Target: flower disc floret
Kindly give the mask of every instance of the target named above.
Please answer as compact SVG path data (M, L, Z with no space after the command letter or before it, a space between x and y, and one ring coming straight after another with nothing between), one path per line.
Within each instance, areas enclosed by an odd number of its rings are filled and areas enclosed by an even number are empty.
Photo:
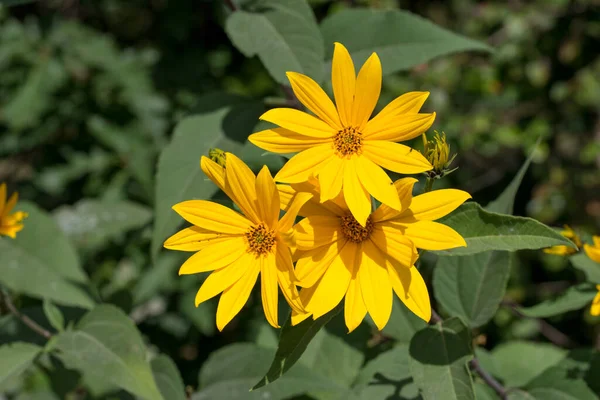
M247 241L249 253L253 253L257 256L265 256L269 254L276 242L276 236L274 231L267 228L263 222L261 224L251 227L244 235Z
M363 140L362 135L356 128L352 127L347 127L340 131L334 136L333 143L334 148L337 155L342 157L346 157L350 156L354 154L360 154L362 151L362 144Z
M341 230L344 236L350 241L356 243L360 243L369 238L371 233L373 229L373 224L371 216L367 220L366 227L361 226L355 218L350 214L341 217Z

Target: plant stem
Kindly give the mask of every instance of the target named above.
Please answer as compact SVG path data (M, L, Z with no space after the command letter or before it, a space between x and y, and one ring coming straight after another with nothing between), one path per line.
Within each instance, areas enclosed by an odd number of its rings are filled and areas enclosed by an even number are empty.
M473 358L469 363L469 365L472 369L476 371L483 381L497 393L502 400L507 399L507 390L497 380L481 367L477 358Z
M40 335L49 340L52 336L50 332L39 325L34 321L27 316L20 313L14 305L9 295L5 290L1 290L1 296L5 305L12 314L20 320L31 329Z
M426 193L431 191L433 187L434 179L435 178L431 178L429 176L426 181L423 193Z

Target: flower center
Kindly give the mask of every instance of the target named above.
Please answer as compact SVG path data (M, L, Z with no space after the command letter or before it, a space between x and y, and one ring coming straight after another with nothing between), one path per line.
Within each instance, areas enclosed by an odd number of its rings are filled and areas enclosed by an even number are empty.
M367 239L370 235L373 229L373 224L370 216L367 220L366 227L361 226L351 214L341 217L341 228L342 232L347 239L355 243L359 243Z
M338 132L333 138L334 148L336 153L341 156L350 156L357 153L361 153L362 143L362 133L358 132L356 128L352 127L347 127Z
M267 229L267 228L262 222L261 224L253 226L245 233L245 237L248 243L248 252L253 253L258 256L263 255L267 255L271 250L275 243L275 232Z

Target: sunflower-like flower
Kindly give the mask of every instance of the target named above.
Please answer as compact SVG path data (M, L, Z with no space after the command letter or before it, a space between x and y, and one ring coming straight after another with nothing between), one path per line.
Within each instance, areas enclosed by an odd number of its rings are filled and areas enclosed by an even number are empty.
M593 245L588 244L586 243L583 247L586 254L589 258L598 263L600 263L600 236L593 236ZM598 311L598 315L600 315L600 304L599 302L598 308L599 312ZM575 243L579 246L582 244L580 244ZM598 300L600 303L600 298Z
M7 191L6 184L2 183L0 186L0 235L8 236L12 238L16 238L16 233L22 230L24 226L22 222L28 215L27 213L21 211L11 212L15 206L18 200L18 193L15 191L7 201Z
M341 191L349 209L360 224L365 228L371 208L370 195L397 211L401 209L400 200L389 177L382 168L405 174L419 173L433 169L431 165L423 155L409 147L395 142L408 140L418 136L432 125L436 114L418 113L428 96L429 92L410 92L395 99L374 117L370 119L380 94L382 77L381 63L376 53L369 56L356 77L354 65L346 47L336 42L332 64L332 83L336 106L314 80L299 73L287 72L294 94L315 116L291 108L280 108L269 110L259 118L280 126L250 135L249 140L258 147L276 153L299 153L290 159L275 177L275 181L287 183L300 183L308 180L311 175L318 177L321 189L320 202L334 199Z
M439 190L413 197L411 192L417 179L403 178L393 183L401 203L399 212L383 204L367 217L365 226L360 225L349 210L342 195L320 204L318 182L313 179L306 183L278 186L282 200L282 208L286 209L296 195L307 191L314 196L301 209L298 214L306 217L295 225L296 250L294 256L297 260L296 273L301 287L300 296L306 313L293 312L292 324L298 323L312 314L314 320L333 309L345 298L345 320L349 331L355 330L368 312L379 329L383 329L389 319L392 309L393 291L410 310L425 321L429 321L431 313L428 291L424 281L414 264L418 257L417 248L429 250L443 250L467 245L462 236L448 226L433 221L451 212L472 196L463 191L454 189Z
M570 246L561 245L557 245L549 248L544 249L543 251L548 254L560 255L564 256L573 254L578 251ZM582 243L580 236L568 225L564 225L564 229L559 233L566 238L571 240L577 247L581 249Z
M257 176L238 158L230 153L225 153L225 168L203 156L200 167L212 181L231 198L244 214L240 214L220 204L203 200L190 200L174 205L173 209L194 226L182 230L169 238L164 245L168 249L196 252L180 267L179 274L193 274L212 271L198 291L195 300L195 306L221 293L216 316L217 327L221 331L245 305L259 275L261 276L261 297L266 318L272 326L278 327L278 285L293 310L297 312L304 311L299 299L290 250L286 242L299 209L311 196L307 194L297 197L284 216L280 219L280 203L279 194L268 168L264 167Z

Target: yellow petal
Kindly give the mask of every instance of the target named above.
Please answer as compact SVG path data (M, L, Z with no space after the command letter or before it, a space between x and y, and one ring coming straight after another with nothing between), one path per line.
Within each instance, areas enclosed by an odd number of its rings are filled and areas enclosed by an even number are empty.
M10 237L14 240L16 238L16 234L24 228L24 224L16 224L14 225L4 226L0 226L0 235L5 235Z
M346 325L349 331L349 333L356 329L362 322L367 312L366 306L363 299L357 274L358 269L357 267L349 284L345 299L344 312ZM360 265L362 258L362 252L357 252L357 258L355 261L355 265Z
M470 194L464 191L456 189L442 189L426 193L413 197L410 207L401 215L396 219L400 222L413 222L419 220L428 220L432 221L440 218L450 213L467 200L471 198Z
M312 313L314 319L321 317L333 309L340 303L347 291L355 266L355 260L356 246L352 243L343 247L339 254L332 262L318 283L314 293L305 305L306 310Z
M286 74L290 82L295 95L302 104L324 121L336 130L341 130L342 126L336 109L332 101L319 85L311 78L302 74L294 72L287 72Z
M341 239L331 244L319 247L313 250L303 253L301 258L297 261L296 265L295 274L299 281L298 285L302 287L311 287L320 279L331 264L335 257L337 257L345 245L347 240Z
M18 200L18 192L13 192L9 199L6 203L2 212L2 216L5 217L10 213L16 204Z
M294 197L291 205L287 209L285 214L279 222L279 228L278 228L280 232L288 232L292 227L294 223L300 209L304 206L306 202L313 198L310 193L297 193Z
M416 315L428 323L431 318L431 306L427 287L420 273L414 266L408 269L404 268L397 268L391 265L388 265L389 276L395 293L406 306L410 310Z
M401 144L383 141L365 141L363 145L363 155L382 167L395 172L406 174L411 174L424 172L432 169L431 165L421 153L407 146Z
M345 160L337 156L332 156L329 162L320 170L318 178L320 185L320 203L334 198L339 194L342 188L343 178L344 174Z
M562 256L571 254L575 253L573 248L562 245L558 245L550 248L544 249L543 252L547 254L559 255Z
M280 208L280 204L279 193L267 166L263 166L257 177L256 182L257 203L259 212L260 219L266 223L269 227L274 228L279 220Z
M243 237L231 237L224 240L221 239L205 247L203 250L199 251L186 260L179 270L179 275L185 275L211 271L226 267L239 259L247 253L247 246Z
M414 114L418 113L420 109L428 97L430 92L420 92L416 91L406 93L396 98L386 106L372 119L368 123L366 129L367 132L375 132L380 131L385 127L397 123L399 118L405 115Z
M187 221L204 229L227 234L243 234L252 226L250 221L234 211L222 205L204 200L189 200L177 204L172 208Z
M397 216L403 211L407 209L410 205L412 200L412 193L414 185L418 180L414 178L403 178L394 182L394 185L401 203L401 210L399 211L391 208L384 204L378 207L371 215L373 222L379 222L388 220Z
M595 235L591 238L593 239L594 247L596 247L600 248L600 236L595 236Z
M333 151L330 144L324 144L301 152L292 157L282 168L275 177L275 180L279 182L292 183L297 183L307 181L311 175L317 175L319 172L321 167L325 165L333 155Z
M296 233L296 246L302 250L308 250L330 244L337 241L340 230L340 220L338 217L322 216L309 216L300 221L299 223L294 226Z
M406 268L410 268L414 263L418 257L418 253L415 246L411 240L404 236L402 230L384 223L385 224L377 224L371 234L371 241L379 248L382 253L386 254L392 259L401 265Z
M233 200L233 195L225 186L225 168L213 161L208 157L202 156L200 164L202 170L209 178L215 184Z
M1 184L0 185L0 216L3 215L4 215L4 209L6 202L6 185L7 184L3 183Z
M336 214L329 210L327 206L321 204L315 199L313 194L313 197L304 204L300 209L297 216L323 215L326 216L335 216ZM282 210L287 210L290 206L297 192L291 186L279 184L277 185L280 197L280 205Z
M347 49L341 44L336 42L334 45L334 51L332 63L332 85L337 108L341 121L344 126L350 126L352 119L352 109L353 105L356 81L356 74L353 62Z
M347 161L347 164L344 171L343 194L348 207L354 217L362 226L366 226L366 222L370 214L371 208L371 202L370 195L360 182L356 168L355 158Z
M365 127L378 101L381 89L382 75L381 61L375 52L366 61L359 72L356 82L352 112L352 126L355 126L360 132Z
M226 162L225 187L233 195L232 199L240 208L247 217L253 222L258 223L261 221L258 213L257 196L255 183L256 179L255 175L245 163L237 157L231 153L226 153Z
M196 295L195 302L196 306L205 301L217 295L234 284L249 270L252 265L256 265L259 270L255 255L250 253L246 253L225 268L221 268L214 271L208 276L200 288Z
M269 254L268 256L259 258L259 263L261 267L261 295L264 313L266 318L270 325L276 328L280 327L278 323L278 285L276 259L275 254Z
M213 244L217 241L226 240L232 237L231 236L216 232L210 231L194 226L186 228L173 235L164 242L164 247L171 250L188 251L199 251L211 244Z
M218 304L216 319L218 328L220 332L239 312L246 303L254 286L260 271L260 264L255 260L251 265L248 265L247 271L235 284L223 291Z
M371 195L382 203L392 208L400 211L402 208L396 188L387 174L377 165L372 161L365 157L358 157L356 160L356 168L359 179L362 185L368 192Z
M292 327L300 323L312 315L310 312L299 312L292 309L291 317ZM302 304L305 304L309 302L317 287L315 284L313 287L301 289L299 293Z
M427 250L442 250L460 247L465 247L466 243L463 237L453 229L445 225L436 222L428 221L419 221L414 223L406 224L404 235L413 242L416 247Z
M297 280L295 274L291 256L289 250L284 246L280 246L278 245L276 250L277 278L283 295L293 311L300 313L304 313L304 308L302 302L295 284Z
M392 118L387 118L382 121L378 121L376 116L373 120L368 122L366 126L362 132L365 140L374 141L387 141L396 142L410 140L420 135L429 129L435 120L436 113L420 113L418 114L411 114L399 115Z
M285 184L277 184L276 186L278 190L279 194L280 202L280 210L286 210L291 203L294 197L297 192L289 185Z
M379 251L371 241L364 241L363 245L362 262L358 271L358 279L360 283L362 296L368 311L379 330L383 329L387 323L391 314L393 297L392 296L392 288L387 270L385 255Z
M265 130L252 134L248 138L249 141L258 147L271 152L278 153L293 153L298 152L323 144L332 142L330 138L318 138L302 135L284 128L274 128Z
M311 136L317 138L331 138L338 130L330 126L325 122L307 113L291 108L278 108L267 111L259 119L273 123L279 126L290 130L302 135Z
M594 261L598 263L600 263L600 248L590 246L589 244L584 244L584 250L587 256Z
M600 314L600 292L598 293L597 293L592 302L590 312L592 316L599 316Z

